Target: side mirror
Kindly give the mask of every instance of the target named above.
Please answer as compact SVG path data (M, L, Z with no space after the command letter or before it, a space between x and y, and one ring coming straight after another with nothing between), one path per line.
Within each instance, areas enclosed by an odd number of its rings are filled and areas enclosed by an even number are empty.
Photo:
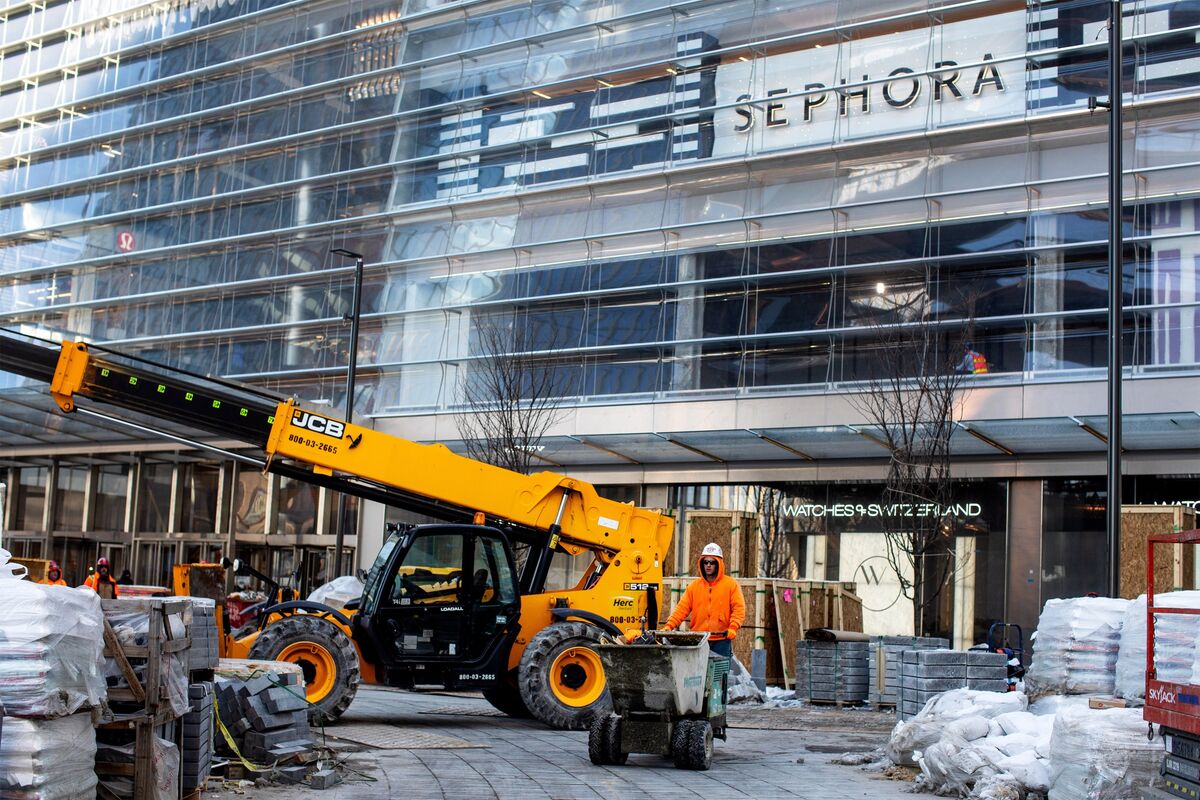
M368 577L368 574L366 570L360 567L356 571L356 576L359 580L365 584Z
M228 557L222 557L220 564L222 568L228 570L233 567L235 562L231 561Z

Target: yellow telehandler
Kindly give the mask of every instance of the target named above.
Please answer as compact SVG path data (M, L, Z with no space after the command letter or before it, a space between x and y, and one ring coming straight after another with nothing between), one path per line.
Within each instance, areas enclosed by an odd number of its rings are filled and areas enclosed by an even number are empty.
M674 530L671 517L600 497L591 484L547 471L525 475L454 454L442 444L422 445L301 408L294 399L282 399L251 387L165 367L80 342L55 343L0 330L0 369L46 382L61 411L98 417L287 476L446 521L438 524L388 526L382 546L366 574L363 596L341 610L308 601L238 561L228 565L240 574L257 577L269 586L271 601L259 611L252 632L236 637L226 629L221 652L228 657L288 660L304 669L314 722L330 722L346 711L361 681L403 687L479 688L495 707L511 715L530 715L555 728L583 729L611 706L595 645L603 634L616 635L657 627L663 563ZM545 589L551 559L555 552L591 558L581 580L569 590ZM146 416L241 444L236 451L155 428ZM183 593L217 594L215 587L199 593L191 575L175 588ZM528 548L519 571L514 547Z

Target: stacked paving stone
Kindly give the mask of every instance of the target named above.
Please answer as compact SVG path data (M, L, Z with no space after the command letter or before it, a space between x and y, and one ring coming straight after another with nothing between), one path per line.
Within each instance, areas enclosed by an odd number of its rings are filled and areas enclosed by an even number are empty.
M202 598L192 598L192 624L190 629L191 645L189 652L189 671L208 670L216 669L219 659L218 633L216 621L215 603L211 600Z
M219 675L216 682L219 717L235 740L243 756L252 762L268 765L308 751L313 747L308 720L308 705L298 673L284 672L280 674L265 673L246 679Z
M867 697L869 643L865 641L823 641L801 640L796 642L796 697L814 702L862 703Z
M181 774L182 788L186 792L204 785L210 772L213 755L214 725L213 699L214 693L214 683L206 681L189 685L189 699L192 709L182 717L182 737L180 741Z
M922 650L945 649L949 648L949 642L946 638L932 637L900 636L874 636L870 638L868 703L877 706L895 706L899 703L900 687L900 668L902 653L906 650Z
M984 651L922 650L906 650L901 655L899 718L906 719L918 713L928 700L940 693L954 689L965 688L986 691L1004 692L1008 690L1007 673L1007 659L1004 654Z

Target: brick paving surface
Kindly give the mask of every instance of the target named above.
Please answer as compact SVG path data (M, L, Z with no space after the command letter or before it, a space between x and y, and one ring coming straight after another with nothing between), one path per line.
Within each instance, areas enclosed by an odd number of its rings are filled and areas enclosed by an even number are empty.
M379 688L362 688L343 721L348 725L395 726L399 735L388 737L387 749L332 738L327 741L351 767L371 779L348 773L348 781L323 792L296 786L251 787L239 793L215 783L204 797L244 797L250 800L295 800L299 794L336 800L371 800L394 797L409 800L575 800L702 797L717 800L777 798L911 800L911 785L831 762L841 752L861 752L882 745L895 720L892 713L824 708L771 709L735 707L730 719L729 742L716 741L713 768L705 772L676 770L670 761L652 755L632 755L625 767L595 767L587 757L587 733L552 731L534 722L487 715L491 707L481 699L430 694L414 694ZM412 736L413 749L404 749L404 735ZM447 747L429 747L440 737ZM336 735L337 726L328 727L326 735Z

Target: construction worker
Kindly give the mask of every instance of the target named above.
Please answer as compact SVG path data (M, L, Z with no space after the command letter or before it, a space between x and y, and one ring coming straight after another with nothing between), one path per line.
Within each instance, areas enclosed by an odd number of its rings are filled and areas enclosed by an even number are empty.
M102 599L113 599L119 596L118 584L111 576L109 563L106 557L100 557L96 563L94 573L88 577L83 586L91 589L99 594Z
M726 575L722 547L710 542L703 549L698 561L700 576L690 584L665 625L666 630L675 630L690 615L689 631L709 632L710 652L732 659L732 642L745 619L745 604L740 586L736 580Z
M55 561L50 561L47 569L46 576L40 583L47 585L67 586L66 582L62 577L62 573L59 564Z
M989 369L986 357L981 353L973 349L970 340L964 343L965 353L959 367L958 371L962 373L979 375L988 373Z

